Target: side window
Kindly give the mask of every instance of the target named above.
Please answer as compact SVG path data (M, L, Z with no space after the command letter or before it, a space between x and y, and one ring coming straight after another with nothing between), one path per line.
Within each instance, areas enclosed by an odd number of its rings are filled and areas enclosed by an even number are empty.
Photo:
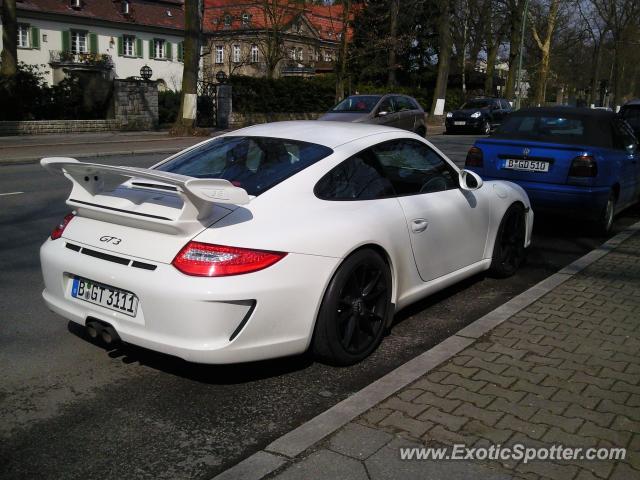
M391 182L384 177L379 165L374 160L370 152L365 150L344 161L329 172L316 184L314 191L317 196L324 200L369 200L387 197L395 195Z
M378 109L378 113L379 112L385 111L389 113L393 113L395 112L395 108L394 103L392 97L388 97L383 100Z
M371 150L397 195L407 195L429 193L458 188L457 172L436 153L426 145L420 142L412 140L396 140L373 146Z
M399 111L404 111L411 110L414 108L406 97L398 96L393 97L396 106L396 110Z
M625 150L629 145L637 143L634 135L632 130L624 120L619 119L615 119L613 122L614 144L614 148L622 150Z
M500 101L501 105L504 110L510 110L511 108L510 104L506 100L502 99Z

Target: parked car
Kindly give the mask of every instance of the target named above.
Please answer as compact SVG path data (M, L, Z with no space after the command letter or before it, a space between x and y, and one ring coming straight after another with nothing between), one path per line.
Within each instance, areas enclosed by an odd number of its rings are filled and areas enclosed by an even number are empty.
M368 94L366 95L353 95L346 98L318 119L325 121L334 121L364 123L390 126L410 131L423 137L427 134L426 116L425 112L416 99L405 95L395 94L378 95Z
M636 99L628 102L621 108L620 112L620 116L630 125L634 132L636 139L640 139L640 99Z
M536 212L544 212L591 221L602 233L610 231L614 215L637 201L640 194L640 164L636 141L628 124L612 112L583 108L527 108L513 113L491 137L477 140L467 155L466 168L473 170L485 179L499 179L512 181L523 187L529 196Z
M460 169L427 141L412 133L380 126L304 121L257 125L204 141L148 169L85 163L63 158L43 159L41 163L49 171L64 175L73 185L67 204L76 210L55 228L40 250L45 289L42 296L51 310L87 328L88 335L110 342L118 339L195 362L210 363L243 362L302 353L310 348L323 361L345 365L360 361L377 348L397 309L488 268L499 277L515 273L530 242L533 215L523 189L509 182L483 182L477 174Z
M446 113L445 126L447 134L473 131L488 134L504 120L512 111L511 105L507 100L499 98L484 97L480 97L468 101L457 110Z

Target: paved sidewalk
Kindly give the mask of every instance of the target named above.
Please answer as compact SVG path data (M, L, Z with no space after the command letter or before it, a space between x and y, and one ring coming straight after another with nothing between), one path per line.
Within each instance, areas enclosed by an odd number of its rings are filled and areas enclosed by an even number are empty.
M202 141L208 137L177 137L169 136L167 132L148 131L150 132L116 132L38 135L0 137L0 165L7 164L32 163L37 161L46 156L67 156L79 158L86 158L110 155L120 155L154 153L174 153Z
M567 480L612 479L640 479L640 235L636 233L618 247L517 313L412 384L404 388L296 458L269 476L276 479L501 479L506 478ZM410 446L442 446L464 444L468 447L511 446L518 443L531 447L562 445L566 447L627 447L625 461L536 461L528 462L492 461L400 460L399 448Z

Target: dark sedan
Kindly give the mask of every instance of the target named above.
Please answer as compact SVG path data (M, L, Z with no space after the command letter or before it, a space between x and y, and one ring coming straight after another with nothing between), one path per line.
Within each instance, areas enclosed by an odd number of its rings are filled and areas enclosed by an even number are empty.
M427 131L426 124L426 115L424 110L414 98L399 94L369 94L365 95L353 95L348 97L318 119L325 121L335 121L365 123L382 125L386 125L411 131L424 137Z
M496 127L501 124L505 117L512 112L511 106L507 100L496 98L487 98L483 97L467 101L461 108L447 113L445 124L447 134L472 131L488 134Z

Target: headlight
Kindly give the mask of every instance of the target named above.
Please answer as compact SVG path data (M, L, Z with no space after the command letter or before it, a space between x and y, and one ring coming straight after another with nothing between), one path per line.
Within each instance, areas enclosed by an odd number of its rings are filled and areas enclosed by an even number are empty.
M471 114L471 118L479 118L481 115L481 113L482 112L478 111Z
M447 118L451 118L453 117L453 113L451 112L447 112L446 116Z

